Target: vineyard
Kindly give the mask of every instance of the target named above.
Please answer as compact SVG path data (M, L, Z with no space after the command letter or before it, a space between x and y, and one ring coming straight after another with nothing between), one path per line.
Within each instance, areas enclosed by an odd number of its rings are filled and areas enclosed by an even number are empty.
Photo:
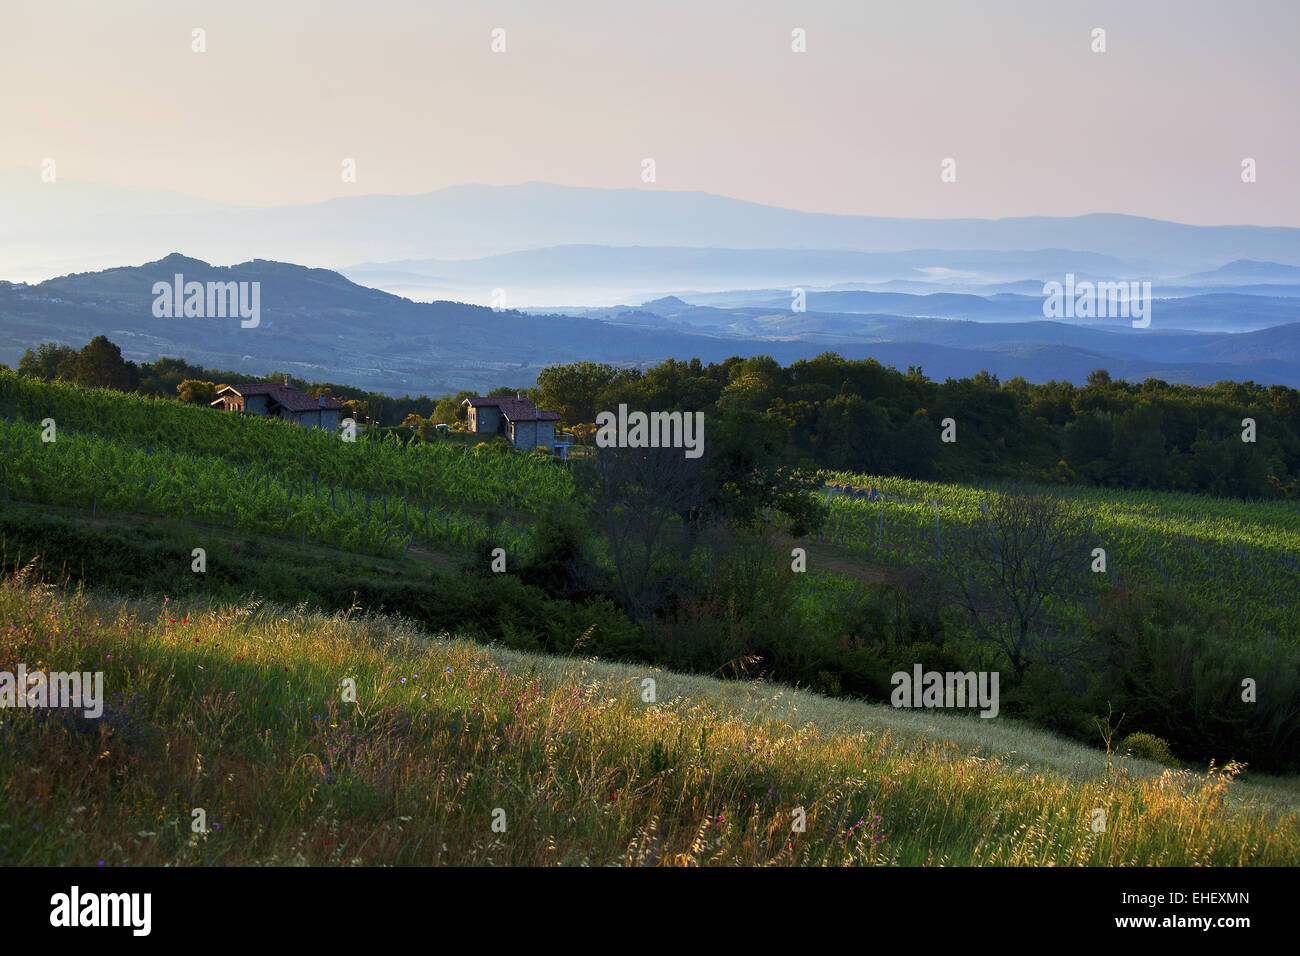
M347 442L336 435L252 416L221 413L162 400L35 382L0 372L0 414L4 415L2 483L4 498L83 508L90 513L142 513L190 519L250 532L271 533L360 553L401 557L410 546L467 548L480 541L491 523L494 543L515 551L526 541L525 522L552 501L572 493L569 474L545 458L430 443L402 444L396 436ZM487 513L495 511L501 520L489 522Z
M526 551L529 526L548 505L574 495L570 472L544 457L438 442L402 442L398 435L361 436L355 441L250 415L220 413L168 401L35 381L0 372L3 457L0 478L4 498L80 509L89 515L138 513L176 518L376 556L403 558L410 548L468 551L488 539L515 555ZM1271 638L1294 644L1299 622L1293 595L1300 591L1300 502L1246 502L1182 494L1073 488L1061 490L1090 509L1109 567L1098 588L1162 580L1205 606L1223 609L1241 638ZM828 521L809 552L811 572L796 583L812 622L817 606L856 587L851 577L817 572L817 543L863 568L915 568L938 574L945 552L1000 489L822 471L818 477L828 485ZM839 484L879 490L874 500L837 493ZM1086 612L1077 607L1062 609L1064 622Z
M1070 488L1058 492L1083 504L1094 516L1099 537L1096 545L1107 551L1107 574L1115 585L1138 580L1161 580L1183 591L1191 599L1222 609L1235 623L1240 637L1272 637L1294 644L1300 620L1294 595L1300 592L1300 503L1285 501L1247 502L1186 494ZM938 569L946 542L968 527L999 488L932 483L884 477L825 472L820 475L827 483L879 489L876 501L829 492L829 516L821 540L875 565Z

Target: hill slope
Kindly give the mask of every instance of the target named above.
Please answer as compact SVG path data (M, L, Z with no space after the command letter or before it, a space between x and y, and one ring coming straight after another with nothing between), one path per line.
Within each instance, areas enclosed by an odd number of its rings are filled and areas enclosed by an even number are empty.
M1261 791L1217 774L1161 773L1139 762L1109 770L1092 754L1034 733L993 738L975 754L967 748L984 733L978 718L902 720L889 709L825 701L778 686L729 684L654 671L521 655L422 634L388 618L310 615L271 607L145 605L74 595L11 578L0 587L1 654L51 669L103 669L107 702L99 722L62 710L12 710L0 725L0 819L0 862L7 864L628 864L1221 864L1294 864L1300 860L1300 829L1294 814L1267 809ZM645 678L656 680L657 702L644 703ZM1089 828L1098 807L1107 813L1104 833ZM206 814L206 832L191 831L196 807ZM346 679L355 683L355 703L343 701ZM798 808L807 816L803 833L791 826Z
M666 298L637 309L599 309L582 316L526 313L444 301L420 303L356 284L335 272L261 259L220 268L194 258L173 254L145 265L63 276L34 286L0 283L0 362L15 365L25 349L52 340L77 347L104 333L135 362L179 355L205 366L263 375L278 369L311 381L336 376L364 389L428 395L531 385L541 368L578 359L629 365L652 364L670 357L718 363L731 356L769 355L785 364L833 349L848 358L874 358L900 369L920 365L936 379L969 377L984 369L1006 378L1021 374L1033 381L1068 380L1079 383L1095 368L1108 368L1114 377L1206 384L1227 379L1300 386L1300 364L1288 348L1267 352L1235 348L1232 335L1209 340L1227 345L1222 356L1213 347L1182 354L1163 335L1176 326L1242 329L1289 321L1272 338L1295 337L1298 299L1222 296L1162 301L1152 330L1133 330L1125 322L1105 328L1042 322L1040 298L1004 296L813 293L838 308L897 309L901 314L944 315L942 320L902 322L898 315L791 312L788 296L764 308L709 309ZM256 328L244 328L237 318L155 318L153 284L172 283L178 273L188 282L260 282L260 316ZM1019 308L1018 319L998 329L950 319L969 312L986 319Z

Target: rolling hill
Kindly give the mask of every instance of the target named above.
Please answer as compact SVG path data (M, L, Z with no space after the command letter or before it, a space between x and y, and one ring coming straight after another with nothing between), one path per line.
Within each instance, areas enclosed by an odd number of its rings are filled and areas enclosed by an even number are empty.
M846 292L810 294L808 312L791 313L788 298L748 307L697 306L677 297L662 297L638 306L537 314L444 301L421 303L352 282L336 272L262 259L222 268L178 253L141 265L63 276L35 285L0 283L0 362L15 364L25 349L50 340L77 346L104 333L133 361L172 356L259 376L275 369L313 380L331 378L390 393L429 394L530 384L543 366L581 359L640 366L671 357L719 361L731 356L768 354L784 364L832 350L851 358L873 358L901 369L920 364L935 379L970 376L985 368L998 376L1079 381L1103 366L1115 376L1205 384L1228 378L1300 386L1300 323L1294 300L1219 294L1156 302L1153 328L1135 331L1123 323L1091 326L1042 320L1040 299L1027 296ZM187 281L260 282L261 314L259 327L243 329L237 319L157 318L152 313L154 282L171 283L177 273ZM1216 327L1225 323L1260 331L1239 334L1176 332L1177 325Z
M1292 786L1234 782L1231 775L1167 771L1137 758L1110 767L1106 755L1025 727L987 728L982 721L827 699L773 684L725 682L646 668L523 654L430 635L383 616L323 615L273 606L244 607L190 600L165 612L159 602L65 595L9 578L0 589L0 612L24 624L5 629L0 647L12 657L34 652L38 633L59 634L58 658L109 653L108 685L118 689L103 717L115 736L98 773L39 775L33 769L86 762L105 748L69 720L20 709L7 719L0 812L15 825L0 841L0 863L80 866L497 864L682 865L1295 865L1299 848ZM189 806L210 807L213 826L201 840L189 840ZM1117 821L1141 820L1141 826L1114 825L1099 838L1086 825L1098 805ZM339 675L352 675L365 704L338 704ZM510 822L500 839L482 839L497 806ZM642 679L657 680L661 704L641 704ZM806 808L806 831L790 835L791 811ZM185 804L161 802L170 791L187 794ZM135 807L151 806L147 829Z

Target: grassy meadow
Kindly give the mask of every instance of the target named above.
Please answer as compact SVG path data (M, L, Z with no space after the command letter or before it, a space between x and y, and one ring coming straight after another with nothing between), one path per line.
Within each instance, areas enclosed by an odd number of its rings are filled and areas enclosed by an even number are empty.
M895 710L760 682L729 682L585 659L581 635L568 657L535 655L427 633L393 617L187 599L144 601L52 586L20 572L0 583L0 662L50 670L104 670L107 702L100 721L62 710L0 710L0 865L338 865L426 864L749 865L1294 865L1300 861L1300 796L1291 780L1235 779L1237 767L1177 771L1099 751L1012 722ZM343 702L343 679L355 680L356 703ZM656 703L644 702L646 677L655 680ZM192 828L196 808L207 815L204 833ZM1105 811L1105 831L1093 832L1096 809Z

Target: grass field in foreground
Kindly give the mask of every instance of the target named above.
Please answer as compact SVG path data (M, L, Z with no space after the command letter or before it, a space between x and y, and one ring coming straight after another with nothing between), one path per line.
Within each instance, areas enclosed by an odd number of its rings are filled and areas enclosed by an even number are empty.
M370 616L328 616L272 607L136 602L70 592L13 577L0 584L0 669L103 670L108 705L98 721L65 710L0 710L0 864L151 865L589 864L1224 865L1300 863L1294 780L1233 781L1233 771L1199 774L1119 759L1013 724L823 699L770 684L732 683L576 659L535 657L424 634L398 621ZM658 703L642 703L644 677L655 678ZM357 703L341 702L340 683L356 680ZM195 808L206 812L206 833L190 830ZM1090 828L1097 807L1107 813L1104 833ZM796 807L806 812L805 832L791 830Z

